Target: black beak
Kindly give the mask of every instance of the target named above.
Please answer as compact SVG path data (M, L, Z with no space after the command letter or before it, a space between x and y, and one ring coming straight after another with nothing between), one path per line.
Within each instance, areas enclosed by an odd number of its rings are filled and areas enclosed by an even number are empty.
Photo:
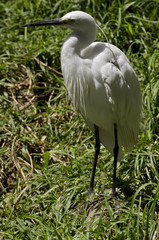
M23 27L36 26L40 26L55 25L63 25L65 22L61 19L63 18L57 18L59 19L54 19L41 21L37 22L30 23L20 26Z

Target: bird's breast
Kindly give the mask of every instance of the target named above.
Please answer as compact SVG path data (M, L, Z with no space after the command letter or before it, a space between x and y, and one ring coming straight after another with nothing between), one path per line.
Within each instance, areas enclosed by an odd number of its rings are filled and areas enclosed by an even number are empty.
M103 128L109 127L113 124L112 116L113 118L112 109L112 105L111 100L106 95L106 91L102 81L99 81L98 79L100 75L97 70L94 74L91 68L91 63L87 62L78 64L76 60L74 60L73 65L66 63L62 65L62 69L66 88L67 88L69 96L71 97L73 105L78 112L80 112L85 119L90 121L94 124Z

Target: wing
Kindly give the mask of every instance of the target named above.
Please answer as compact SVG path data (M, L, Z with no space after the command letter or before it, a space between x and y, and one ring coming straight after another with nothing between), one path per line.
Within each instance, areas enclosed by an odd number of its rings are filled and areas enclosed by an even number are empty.
M117 123L120 149L120 156L122 156L121 145L127 148L131 148L134 144L136 140L138 132L139 120L141 101L141 97L139 84L136 75L124 53L119 49L111 44L97 43L92 43L89 47L82 51L82 57L74 58L74 68L70 68L71 64L67 64L66 73L64 68L63 71L65 78L65 83L68 89L69 95L71 96L73 104L78 111L82 114L92 131L94 130L94 123L99 127L100 140L107 149L113 154L114 142L114 123Z
M100 135L100 139L104 146L113 154L114 142L114 123L117 123L118 129L118 134L120 149L120 155L122 158L122 153L121 146L130 149L132 148L136 141L138 133L140 117L141 105L141 95L139 83L136 75L129 61L125 55L121 50L114 46L109 44L104 51L98 51L99 54L96 55L93 60L92 69L93 76L89 78L90 83L88 84L89 88L88 87L89 91L87 95L89 103L87 99L86 110L86 120L91 129L93 130L93 124L96 124L99 128ZM98 45L96 45L94 44L96 49ZM96 50L93 52L97 52Z
M104 83L106 94L108 97L112 107L113 121L117 124L118 128L119 144L127 148L131 149L135 143L138 135L139 123L140 119L141 103L141 93L139 83L136 75L129 61L123 52L116 47L111 44L111 48L115 57L114 63L107 63L105 67L104 65L101 70L102 74L102 79Z

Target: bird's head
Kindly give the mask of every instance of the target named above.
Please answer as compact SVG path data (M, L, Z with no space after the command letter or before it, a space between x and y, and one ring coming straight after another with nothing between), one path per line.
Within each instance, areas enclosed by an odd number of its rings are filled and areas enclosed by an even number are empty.
M22 27L37 26L45 26L50 25L59 26L63 26L71 29L78 32L92 31L96 32L97 30L97 26L94 19L88 14L84 12L80 11L73 11L68 13L62 17L57 19L46 20L38 22L29 23L24 25L22 25Z

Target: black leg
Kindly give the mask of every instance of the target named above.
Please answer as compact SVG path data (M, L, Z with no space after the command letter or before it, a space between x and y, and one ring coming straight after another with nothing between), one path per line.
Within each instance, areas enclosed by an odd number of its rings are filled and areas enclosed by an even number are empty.
M97 126L95 125L94 124L95 136L96 141L95 146L95 152L93 164L92 174L91 176L89 190L89 195L93 193L94 191L94 184L95 174L97 163L98 157L100 150L100 143L99 134L99 130Z
M112 191L111 195L114 196L116 195L116 170L117 166L118 154L119 150L118 141L117 126L117 124L114 124L114 131L115 145L113 150L114 152L114 167L113 178L113 182Z

